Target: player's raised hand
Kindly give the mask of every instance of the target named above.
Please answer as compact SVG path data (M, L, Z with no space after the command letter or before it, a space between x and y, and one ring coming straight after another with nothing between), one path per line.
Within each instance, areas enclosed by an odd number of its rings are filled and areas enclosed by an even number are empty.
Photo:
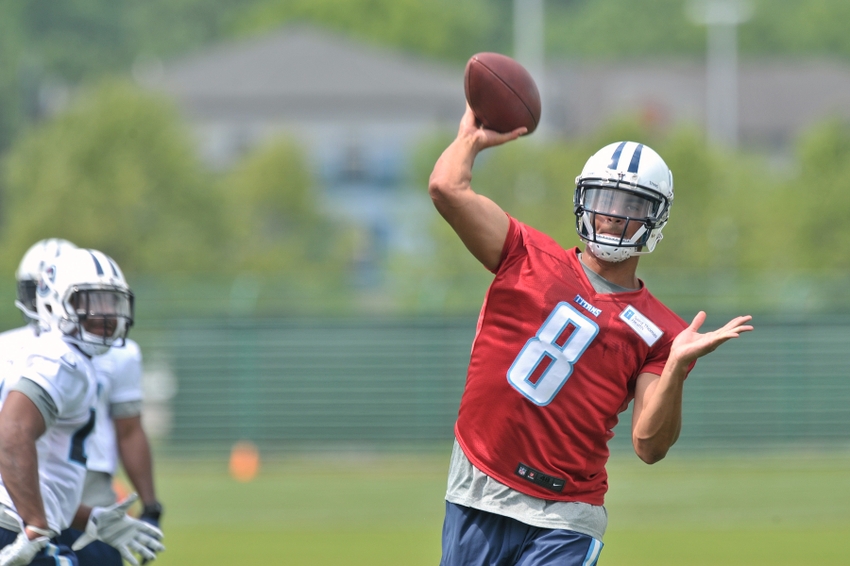
M146 522L134 518L127 515L127 510L138 498L137 494L133 493L124 500L106 508L94 507L92 511L84 533L72 546L72 550L79 550L95 540L100 540L117 549L125 560L134 566L140 565L133 553L137 553L146 561L155 560L157 553L166 549L161 543L163 536L162 531Z
M749 315L736 317L720 328L714 331L702 334L698 332L707 317L705 311L699 311L689 326L681 332L674 340L671 346L670 358L678 360L688 364L705 355L712 352L728 340L739 337L741 333L753 330L753 325L746 324L753 318Z
M521 127L506 133L500 133L483 127L476 118L468 103L466 109L460 123L458 137L467 137L473 140L474 145L478 151L491 147L503 144L507 142L515 139L527 132L527 127Z

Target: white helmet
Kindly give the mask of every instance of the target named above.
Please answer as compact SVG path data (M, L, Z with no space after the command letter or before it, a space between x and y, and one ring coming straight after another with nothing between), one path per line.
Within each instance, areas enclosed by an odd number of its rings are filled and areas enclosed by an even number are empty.
M588 248L600 259L611 262L619 262L633 256L652 252L662 237L661 231L667 222L673 201L673 176L666 164L654 150L640 143L623 141L607 145L590 158L577 178L574 199L574 210L578 235L588 243ZM597 215L604 216L618 226L618 234L597 233ZM636 225L637 229L631 236L627 235Z
M36 289L41 271L48 262L52 262L66 250L77 248L74 244L66 240L57 238L51 238L38 241L29 248L21 260L16 271L17 291L16 307L21 310L29 323L37 325L39 316L36 311Z
M112 259L99 251L77 248L65 251L53 261L47 263L41 273L36 295L37 313L42 323L63 333L67 340L77 345L82 351L90 356L103 354L117 341L123 342L133 321L134 311L134 298L119 267Z

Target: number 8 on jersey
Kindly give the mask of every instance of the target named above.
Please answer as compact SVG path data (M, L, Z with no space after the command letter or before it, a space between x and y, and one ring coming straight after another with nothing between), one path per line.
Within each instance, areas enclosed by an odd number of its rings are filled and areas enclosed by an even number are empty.
M600 331L598 325L581 313L569 303L561 302L555 308L533 338L529 339L507 372L508 382L527 398L539 406L545 406L549 404L573 372L573 367Z

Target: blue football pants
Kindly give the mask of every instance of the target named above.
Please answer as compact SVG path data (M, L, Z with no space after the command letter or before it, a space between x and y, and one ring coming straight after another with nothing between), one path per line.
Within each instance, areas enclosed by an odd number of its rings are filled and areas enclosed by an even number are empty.
M123 559L118 550L111 546L101 541L93 541L81 549L74 552L78 558L79 566L123 566ZM67 529L60 534L57 540L62 544L70 548L73 544L83 533L75 529Z
M564 529L548 529L531 526L511 518L446 502L446 513L443 529L441 566L595 566L604 543L588 535Z

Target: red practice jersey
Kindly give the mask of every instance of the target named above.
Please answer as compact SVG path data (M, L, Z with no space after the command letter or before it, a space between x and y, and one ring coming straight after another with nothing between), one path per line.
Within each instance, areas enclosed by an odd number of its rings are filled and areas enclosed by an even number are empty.
M463 451L474 465L497 481L528 495L545 499L603 505L607 486L608 443L620 414L634 397L636 379L640 373L662 374L673 338L688 325L645 289L613 294L596 294L578 259L578 248L564 250L552 239L512 218L502 258L481 310L455 432Z

